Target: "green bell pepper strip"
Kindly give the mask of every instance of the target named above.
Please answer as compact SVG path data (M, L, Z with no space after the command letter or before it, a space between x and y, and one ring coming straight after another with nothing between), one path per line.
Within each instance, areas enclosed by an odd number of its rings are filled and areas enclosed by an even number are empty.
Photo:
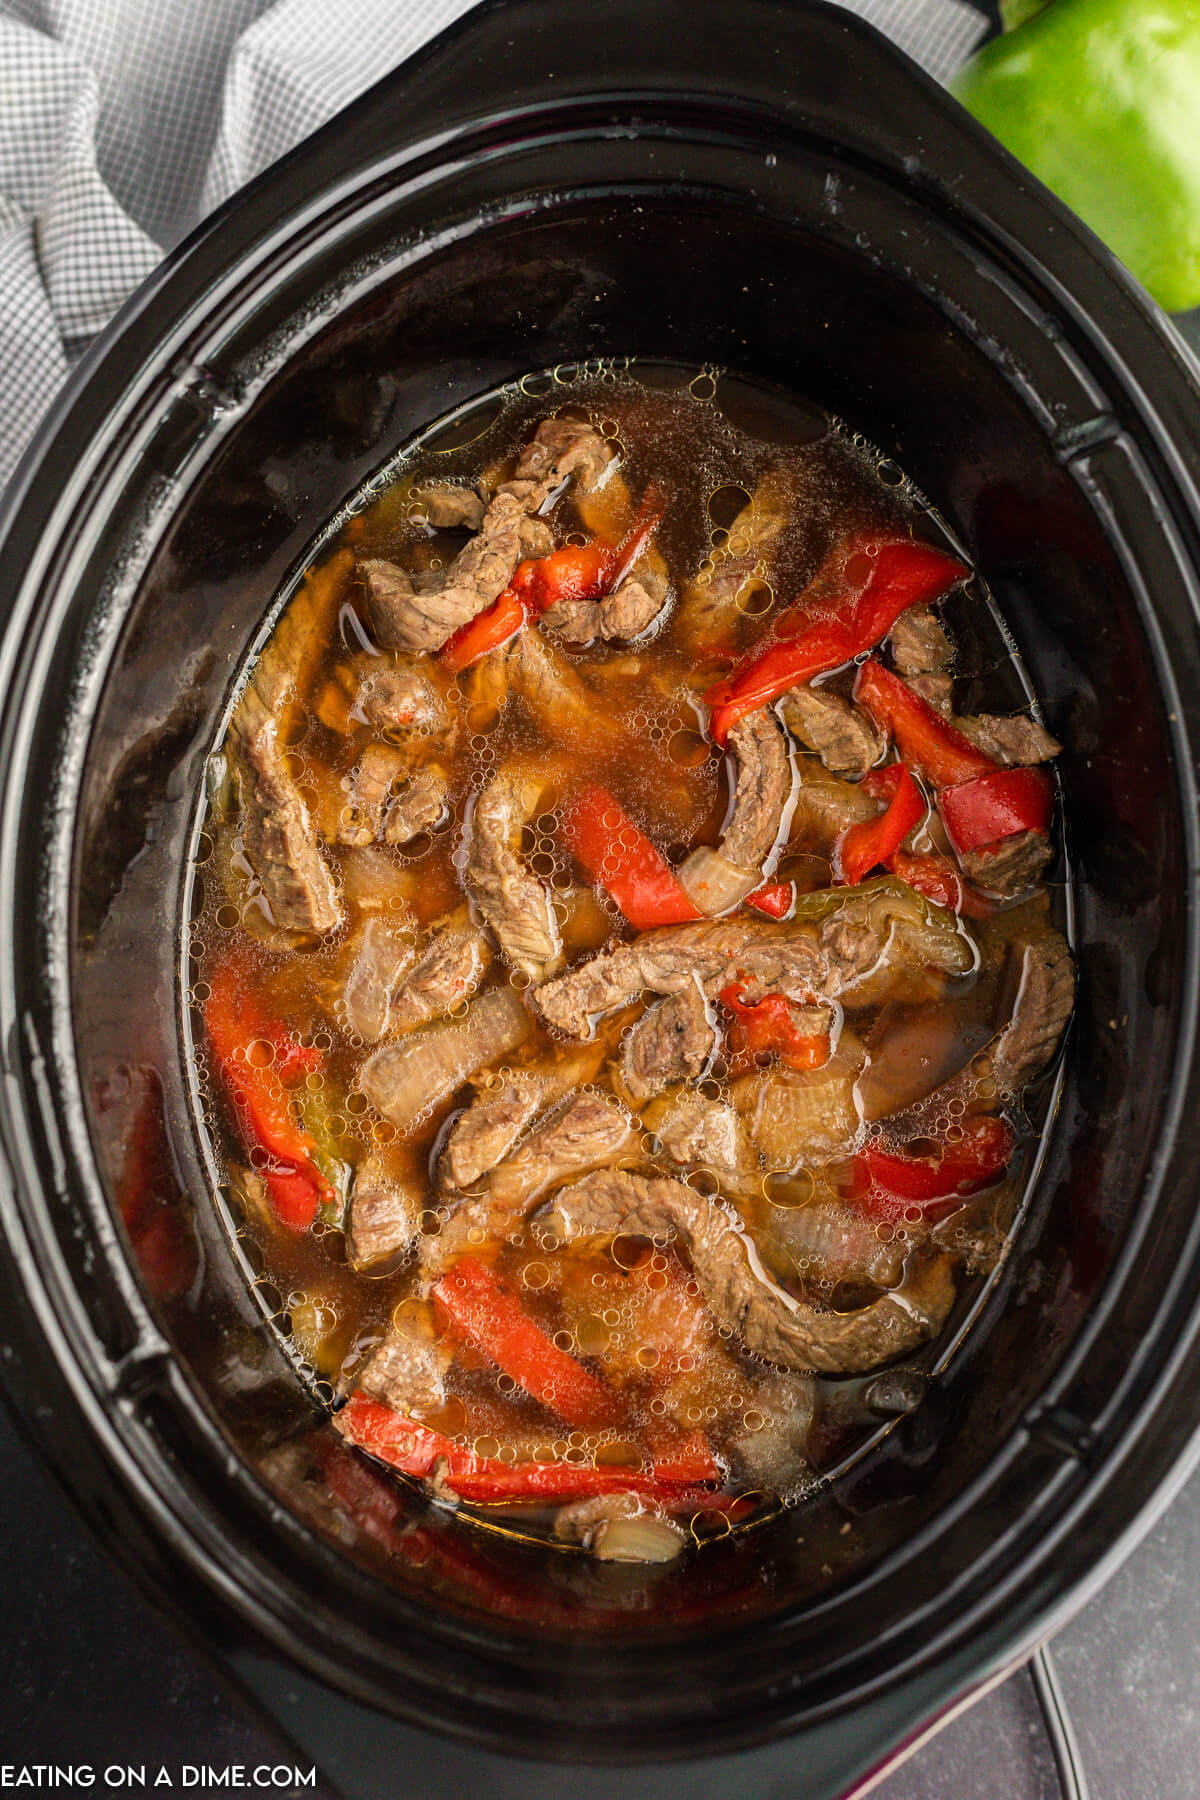
M984 46L955 77L951 89L970 112L1096 232L1167 311L1181 311L1200 305L1200 4L1195 0L1052 0L1014 29Z

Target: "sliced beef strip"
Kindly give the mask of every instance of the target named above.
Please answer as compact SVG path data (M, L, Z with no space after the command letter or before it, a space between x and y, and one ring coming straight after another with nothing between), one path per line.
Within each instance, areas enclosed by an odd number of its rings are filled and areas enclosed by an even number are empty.
M555 548L555 540L553 530L546 521L536 517L527 516L522 522L520 529L521 554L523 559L538 560L551 554Z
M749 961L768 957L772 965L791 966L796 978L815 983L824 972L814 932L792 933L788 927L740 918L658 928L641 934L633 941L600 953L539 988L535 1003L549 1025L569 1036L583 1040L590 1035L594 1018L635 1001L644 990L671 996L698 985L705 991L741 972Z
M440 767L431 765L419 771L399 789L385 805L383 815L383 840L387 845L396 846L408 843L420 833L436 829L447 819L447 777Z
M1026 715L1004 715L980 714L955 716L954 722L959 731L981 750L1000 764L1010 766L1029 766L1051 760L1060 754L1061 746L1037 721Z
M872 970L878 961L881 949L880 934L869 917L847 912L822 922L822 944L843 975L845 986L849 986Z
M551 417L540 423L531 442L522 450L514 471L514 482L535 482L545 498L570 478L585 492L595 487L608 469L613 457L613 449L590 424L565 418Z
M524 1209L551 1185L557 1185L571 1176L605 1165L633 1146L634 1136L629 1114L611 1097L584 1091L530 1133L507 1159L492 1171L489 1182L492 1199L509 1209Z
M308 809L286 765L278 740L276 720L253 687L246 690L236 712L230 738L238 760L244 854L257 876L275 924L283 930L324 935L342 923L343 908L334 876L322 857Z
M669 1102L666 1111L650 1126L671 1161L682 1166L709 1168L721 1176L740 1182L758 1173L757 1160L736 1110L729 1105L691 1089L684 1089Z
M469 1189L504 1160L544 1103L547 1084L536 1074L517 1073L494 1089L482 1088L457 1120L447 1138L438 1170L446 1187Z
M786 1370L833 1375L861 1373L915 1349L941 1328L953 1302L955 1289L947 1258L920 1267L900 1294L885 1294L866 1308L843 1314L824 1312L791 1297L768 1276L737 1213L725 1203L703 1197L681 1182L608 1169L594 1172L557 1195L543 1223L559 1242L623 1234L677 1240L688 1256L704 1299L720 1327L730 1329L751 1352Z
M422 1237L419 1249L422 1274L427 1284L431 1283L461 1255L478 1250L484 1243L507 1240L513 1232L521 1229L527 1213L545 1190L540 1184L530 1184L522 1180L521 1186L527 1190L524 1198L515 1201L512 1194L505 1194L503 1181L499 1195L489 1186L486 1192L463 1196L440 1232ZM557 1077L542 1075L546 1085L546 1100L552 1103L562 1096L563 1088L556 1088ZM601 1125L602 1132L617 1137L618 1126L606 1116ZM589 1078L594 1069L581 1064L573 1070L577 1079ZM547 1120L547 1124L554 1124L561 1114ZM566 1173L579 1173L577 1168Z
M710 1006L699 983L690 982L648 1010L630 1031L622 1055L622 1072L627 1091L639 1105L672 1083L699 1079L717 1045L717 1032Z
M905 958L950 974L966 974L973 965L973 951L946 910L921 903L901 885L886 880L866 883L846 895L820 922L803 918L779 923L740 916L655 929L599 954L539 988L535 1003L549 1026L573 1038L588 1038L594 1018L636 1000L644 989L670 996L697 982L710 999L734 978L744 983L750 1000L773 991L798 1000L835 999L867 973Z
M552 631L564 642L581 646L597 641L628 640L638 637L650 627L662 612L669 596L669 584L664 576L652 570L644 560L611 593L598 599L563 600L550 607L542 617L542 627Z
M993 1075L1003 1092L1015 1095L1031 1079L1049 1064L1056 1052L1072 1012L1075 990L1074 963L1066 941L1058 932L1049 931L1013 948L1012 957L1017 974L1016 997L1010 1020L992 1050Z
M429 765L411 774L412 758L406 750L391 744L369 744L349 777L347 805L338 826L337 841L345 846L362 847L381 841L394 847L408 842L420 832L436 828L447 816L445 772L437 765Z
M1059 1046L1074 1003L1075 971L1069 948L1061 934L1048 928L1028 938L1016 941L1009 952L1014 996L1011 1014L1002 1029L965 1066L922 1099L890 1115L884 1121L888 1134L898 1145L936 1133L953 1102L972 1112L1018 1098L1025 1085L1048 1066Z
M531 1021L517 995L508 987L496 989L474 999L462 1019L447 1020L413 1032L394 1043L386 1043L368 1057L359 1072L355 1086L377 1111L407 1133L420 1129L432 1109L448 1099L469 1077L517 1049L529 1035Z
M354 955L342 994L341 1010L349 1029L365 1043L376 1043L388 1031L393 995L404 974L414 965L417 953L412 931L391 922L385 915L377 914L367 918L358 934Z
M1048 836L1041 831L1031 830L1015 834L998 842L961 853L959 859L966 877L984 889L1005 898L1015 897L1036 885L1053 854L1053 847Z
M423 612L414 604L417 591L413 575L396 562L383 558L365 558L358 563L358 570L365 589L371 621L380 644L415 651L438 647L436 627L426 627ZM422 642L422 634L429 629L430 643Z
M445 1376L451 1361L451 1350L441 1341L394 1327L358 1368L350 1371L345 1384L405 1415L413 1411L433 1412L446 1403Z
M389 1020L393 1029L410 1031L448 1013L453 1006L473 996L492 961L492 949L485 933L465 919L438 927L418 960L407 970L407 977L394 996Z
M424 522L436 529L464 529L473 533L481 529L487 504L474 488L446 482L427 482L412 491L412 502L417 511L414 523Z
M892 651L897 670L924 700L951 718L957 729L983 752L1004 766L1028 766L1051 760L1060 753L1061 745L1035 720L1025 715L953 715L951 700L952 680L948 672L953 656L951 644L930 606L912 608L900 617L892 633Z
M594 735L597 724L597 700L580 674L536 628L519 631L506 647L493 653L503 669L500 685L504 693L510 692L521 701L538 729L553 738L564 738L581 731Z
M826 768L838 775L861 777L881 759L885 741L873 723L861 709L828 687L816 687L805 684L791 690L780 700L779 711L784 724L800 742L818 755Z
M516 1072L500 1086L494 1079L479 1091L450 1133L438 1171L444 1186L468 1187L503 1159L538 1112L551 1107L571 1093L598 1078L615 1044L615 1033L609 1029L585 1045L570 1047L560 1045L532 1066Z
M738 762L731 816L722 837L722 852L731 862L760 870L780 837L792 785L792 772L786 736L776 715L767 707L746 715L730 729L728 743Z
M561 941L550 895L525 864L520 852L521 831L536 810L542 785L513 772L502 772L478 795L471 815L466 876L468 888L508 962L539 984L563 967Z
M456 631L493 603L509 582L521 554L521 526L527 510L520 497L500 491L489 502L480 528L449 565L441 586L418 592L412 579L394 563L369 558L359 564L367 585L372 619L378 640L387 648L410 652L439 651Z
M373 743L368 745L348 778L347 803L338 826L337 841L345 846L362 847L382 839L384 814L396 790L407 777L410 759L403 749L386 743Z
M413 669L373 658L359 660L350 673L357 678L351 720L370 724L375 730L410 733L419 738L449 739L453 734L454 722L444 700L429 680ZM365 672L359 673L362 663L366 663Z
M926 603L909 608L897 618L890 635L893 660L898 673L905 678L943 671L952 664L954 652L951 642L932 607Z
M421 1214L425 1206L425 1197L419 1186L400 1182L387 1176L377 1158L368 1158L356 1171L350 1205L349 1222L345 1240L346 1261L356 1272L367 1273L382 1263L390 1263L411 1249L419 1235Z
M767 707L746 715L731 728L728 741L737 766L731 812L717 852L702 848L692 853L677 871L678 879L696 906L710 916L738 902L762 882L763 866L786 830L793 776L786 735L776 715Z

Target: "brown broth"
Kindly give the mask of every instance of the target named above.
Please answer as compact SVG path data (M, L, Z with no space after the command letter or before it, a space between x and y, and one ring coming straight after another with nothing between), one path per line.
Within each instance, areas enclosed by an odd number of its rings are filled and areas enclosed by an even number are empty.
M461 1089L407 1133L374 1114L353 1085L365 1049L340 1017L336 998L348 940L370 912L386 907L419 931L467 904L462 881L464 809L495 770L515 764L542 784L541 803L522 848L552 893L569 963L629 931L611 900L582 883L561 840L562 816L585 786L599 779L675 864L695 845L716 843L729 802L721 756L704 734L700 695L768 630L773 610L795 598L834 542L850 531L940 533L926 503L892 464L840 425L795 402L721 374L633 364L528 378L426 433L349 506L320 544L284 619L309 620L282 731L289 766L322 836L330 840L346 803L345 782L373 731L352 713L352 687L339 672L375 661L368 616L353 575L353 557L382 556L436 568L465 538L420 529L414 493L424 479L468 480L501 469L551 410L592 419L620 451L619 476L594 496L564 496L550 516L557 541L621 536L649 482L669 496L657 544L679 593L739 552L738 513L769 471L784 483L790 516L765 572L747 581L721 642L698 642L684 600L642 644L556 650L563 685L579 684L589 699L586 726L540 716L519 699L500 704L482 665L451 678L433 657L421 665L461 722L460 746L450 764L450 819L403 850L328 848L347 902L345 926L322 941L302 941L276 930L244 852L219 761L193 915L194 1004L201 1013L215 970L234 949L243 954L265 1010L322 1060L292 1093L293 1109L347 1174L371 1154L393 1178L428 1184L423 1230L436 1235L451 1216L432 1174L447 1127L465 1103ZM457 1357L445 1408L426 1422L479 1453L630 1464L651 1460L667 1426L723 1437L756 1416L755 1391L764 1371L717 1332L686 1266L669 1248L619 1242L611 1249L546 1249L531 1224L508 1241L477 1246L539 1325L618 1389L623 1418L609 1430L575 1434L476 1355ZM220 1081L201 1059L205 1117L240 1236L253 1245L266 1293L278 1295L276 1321L317 1392L328 1400L399 1308L435 1330L428 1303L415 1295L412 1262L386 1274L358 1275L345 1262L341 1229L323 1222L301 1234L248 1207L235 1171L246 1162ZM1024 908L1003 910L978 934L986 952L979 977L847 1011L844 1027L872 1050L865 1095L869 1117L910 1102L981 1048L992 1028L1001 944ZM996 710L1026 704L1020 670L993 612L973 598L972 662ZM765 1178L760 1193L739 1197L748 1228L771 1240L770 1219L836 1191L837 1172ZM772 1245L766 1259L773 1275L797 1297L841 1303L846 1290ZM579 1052L537 1025L508 1068L542 1066ZM803 844L792 844L786 870L803 889L828 883L828 867ZM824 1434L830 1460L870 1430L862 1411ZM1017 1205L1016 1176L987 1201L1006 1230ZM718 1059L703 1086L712 1097L728 1097L735 1073ZM630 1147L629 1166L655 1162L652 1130ZM484 987L523 982L497 958ZM929 1078L913 1092L912 1063L919 1048ZM904 1240L904 1225L879 1227L880 1240ZM847 1383L817 1382L821 1400ZM814 1478L800 1468L790 1498ZM844 1398L828 1412L845 1421Z

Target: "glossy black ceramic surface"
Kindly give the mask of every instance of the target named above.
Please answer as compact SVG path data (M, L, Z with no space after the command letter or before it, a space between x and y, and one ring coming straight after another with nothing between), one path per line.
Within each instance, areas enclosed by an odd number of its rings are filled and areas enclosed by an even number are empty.
M1200 1417L1195 1033L1200 514L1195 385L1169 329L1102 250L903 58L844 13L760 0L714 12L667 0L589 5L568 32L551 0L481 8L234 201L141 290L79 372L14 483L2 521L0 601L13 620L4 643L0 833L0 1132L6 1167L0 1288L19 1358L12 1385L45 1450L94 1523L148 1584L222 1641L292 1658L310 1676L378 1709L465 1739L539 1755L619 1761L699 1755L802 1731L812 1794L829 1793L1073 1607L1182 1473ZM236 672L325 517L427 420L521 372L609 353L724 365L797 392L850 421L914 476L985 571L1062 742L1081 997L1056 1115L1025 1231L987 1308L922 1404L861 1466L806 1507L655 1580L476 1535L377 1478L340 1449L277 1353L211 1209L185 1100L180 971L182 874L203 768Z

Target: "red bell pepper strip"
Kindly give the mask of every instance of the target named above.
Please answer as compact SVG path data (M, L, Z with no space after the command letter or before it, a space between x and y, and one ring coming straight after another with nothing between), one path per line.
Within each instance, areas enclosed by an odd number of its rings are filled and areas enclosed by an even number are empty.
M889 803L884 813L876 818L862 821L848 828L842 836L835 854L841 880L845 885L856 885L877 865L886 864L925 814L927 803L904 763L895 763L882 770L872 771L863 781L878 798L890 791Z
M565 545L542 558L523 561L514 572L510 588L536 613L542 613L560 601L596 599L615 588L644 551L663 515L664 503L655 490L648 490L632 526L617 546L598 540L586 546Z
M938 808L953 847L960 853L1030 830L1047 832L1053 811L1053 784L1044 769L1034 767L1001 768L970 781L943 789L938 796Z
M642 555L653 538L666 510L666 499L656 484L652 483L647 488L635 519L617 547L611 575L612 586L618 586Z
M657 495L649 491L632 526L618 546L599 541L585 546L565 545L542 558L525 560L518 565L508 586L488 609L459 629L441 650L440 659L449 672L457 673L505 642L524 626L530 613L541 614L560 600L596 599L617 585L642 553L660 521L665 506Z
M634 1492L666 1504L707 1503L703 1484L720 1480L720 1472L709 1451L654 1464L652 1471L569 1462L508 1462L496 1457L483 1457L372 1399L359 1389L337 1416L338 1429L351 1442L413 1478L429 1477L440 1460L444 1464L443 1479L460 1499L479 1504L513 1501L560 1502L611 1493Z
M261 1172L280 1220L294 1231L308 1230L322 1204L335 1202L335 1191L314 1161L315 1140L293 1120L287 1088L276 1062L257 1068L246 1059L247 1047L259 1040L275 1041L279 1027L265 1019L241 958L229 957L214 973L204 1011L205 1026L217 1066L233 1102L247 1147L261 1149L268 1159Z
M564 831L573 856L591 880L604 887L636 930L701 919L701 915L654 844L639 830L610 792L597 784L586 788L566 817Z
M290 1033L274 1026L267 1034L276 1051L274 1066L285 1083L291 1084L302 1076L320 1070L324 1063L324 1053L314 1045L305 1045Z
M810 1070L821 1067L829 1059L828 1037L803 1033L795 1020L792 1004L782 993L770 993L757 1002L749 1003L743 999L744 983L737 981L720 990L719 999L734 1013L736 1022L731 1034L735 1053L743 1053L750 1057L770 1053L778 1054L787 1066L797 1070Z
M911 1156L882 1148L882 1141L869 1142L855 1159L852 1197L868 1215L886 1220L912 1206L937 1209L940 1203L959 1201L995 1183L1007 1168L1015 1144L1012 1129L1003 1119L985 1116L963 1122L963 1136L956 1142L946 1143L937 1156Z
M939 788L968 780L995 770L998 766L898 677L873 659L863 664L855 685L855 698L881 728L890 732L907 767Z
M967 882L948 858L937 852L916 853L897 850L888 860L886 866L904 882L927 898L969 918L981 919L991 916L996 907Z
M565 1590L555 1593L542 1581L512 1565L499 1565L488 1555L486 1536L460 1526L454 1518L426 1515L422 1523L414 1523L411 1507L402 1490L356 1451L353 1441L340 1441L324 1430L309 1438L308 1447L349 1529L372 1538L392 1555L409 1563L424 1581L432 1577L441 1589L450 1583L490 1613L546 1629L551 1626L569 1632L628 1622L618 1606L600 1608L594 1600L586 1605ZM670 1510L682 1513L689 1504L706 1514L722 1512L734 1523L755 1509L754 1499L700 1489L691 1495L671 1493ZM672 1618L688 1617L686 1611L672 1606ZM692 1603L696 1617L704 1617L702 1603Z
M241 1021L247 1032L246 1043L268 1043L273 1051L272 1065L286 1085L293 1085L303 1076L322 1069L325 1059L325 1053L314 1044L305 1044L280 1021L270 1017L253 988L249 977L243 969L244 983L238 1000Z
M504 590L492 605L454 633L440 652L440 661L452 673L457 674L484 655L506 643L526 622L526 610L522 601L511 586Z
M881 767L872 768L862 777L859 786L873 798L887 804L895 795L900 783L899 769L904 765L894 762Z
M524 561L517 566L512 579L512 590L538 615L560 601L595 599L608 587L616 547L601 540L586 545L565 544L542 558Z
M981 751L906 684L873 659L864 664L856 681L855 697L881 727L890 731L905 762L938 788L938 805L951 842L960 853L1029 830L1047 831L1053 812L1053 787L1045 771L1035 768L1003 768Z
M747 897L746 904L771 917L781 920L787 916L791 910L794 902L794 884L789 881L777 881L765 885Z
M779 616L771 642L703 696L711 709L709 734L722 746L735 721L802 682L846 664L878 643L891 629L899 615L913 605L935 600L970 572L963 563L930 546L905 537L875 544L872 555L859 535L844 542L832 551L798 602Z
M661 1484L679 1484L681 1490L720 1480L721 1473L706 1439L701 1433L694 1431L677 1431L664 1435L662 1442L648 1446L654 1479Z
M556 1592L534 1574L523 1574L518 1565L495 1563L487 1551L488 1538L462 1526L452 1517L427 1516L416 1524L404 1492L356 1452L353 1440L342 1443L323 1430L308 1439L310 1451L351 1530L367 1534L392 1554L411 1564L422 1580L434 1579L440 1589L450 1584L491 1613L543 1629L552 1627L575 1634L604 1625L628 1625L628 1612L618 1606L600 1607L593 1597L585 1603L565 1589ZM723 1514L735 1523L756 1509L755 1498L701 1489L672 1491L666 1509L681 1515L692 1509L707 1515ZM710 1621L712 1598L692 1598L696 1589L688 1586L686 1601L663 1599L668 1615L677 1623ZM753 1586L722 1590L726 1607L748 1607L756 1591Z
M529 1394L571 1424L582 1429L597 1429L617 1423L621 1410L613 1393L575 1358L557 1347L484 1263L470 1257L462 1257L441 1278L432 1291L434 1300L453 1332L483 1354Z

